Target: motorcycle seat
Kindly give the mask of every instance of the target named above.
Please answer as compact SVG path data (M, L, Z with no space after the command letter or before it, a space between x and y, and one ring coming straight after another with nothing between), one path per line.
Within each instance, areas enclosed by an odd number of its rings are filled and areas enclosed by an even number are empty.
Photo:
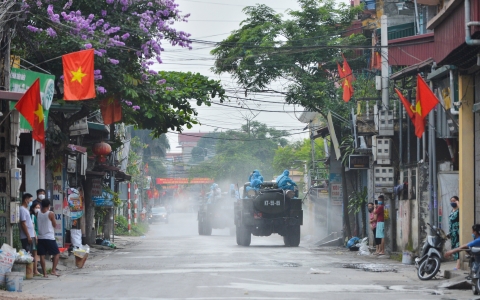
M472 247L471 250L472 253L480 253L480 247Z

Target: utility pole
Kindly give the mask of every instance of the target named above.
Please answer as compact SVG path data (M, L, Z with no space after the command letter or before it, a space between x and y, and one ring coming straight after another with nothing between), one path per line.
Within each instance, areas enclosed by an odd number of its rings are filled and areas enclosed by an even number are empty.
M382 110L388 110L389 106L389 78L388 55L388 24L386 15L381 15L381 48L382 62L381 69L382 87L381 85L382 91Z

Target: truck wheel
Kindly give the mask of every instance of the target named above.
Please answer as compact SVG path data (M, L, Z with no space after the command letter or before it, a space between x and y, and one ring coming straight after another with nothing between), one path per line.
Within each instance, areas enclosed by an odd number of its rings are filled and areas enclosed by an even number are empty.
M298 247L300 243L300 225L296 225L292 226L288 226L286 229L285 234L283 237L285 246L294 247Z
M251 233L246 226L237 226L236 229L236 236L237 244L240 246L250 246L251 240Z
M204 235L203 222L198 221L198 231L199 235Z
M212 233L212 229L211 225L207 222L205 222L204 225L204 235L210 236Z

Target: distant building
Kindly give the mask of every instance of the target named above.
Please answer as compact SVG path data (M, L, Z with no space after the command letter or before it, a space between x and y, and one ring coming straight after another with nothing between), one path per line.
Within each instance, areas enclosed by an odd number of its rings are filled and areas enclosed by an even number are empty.
M187 163L190 161L192 154L191 156L192 149L196 147L199 141L203 136L208 134L204 132L204 133L198 132L200 133L189 133L179 134L178 137L178 142L182 151L183 162Z

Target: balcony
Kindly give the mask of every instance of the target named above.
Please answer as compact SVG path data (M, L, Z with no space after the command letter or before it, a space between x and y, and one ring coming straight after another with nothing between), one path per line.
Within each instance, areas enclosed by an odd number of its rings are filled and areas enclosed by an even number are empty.
M392 40L411 36L415 35L415 26L413 22L409 23L397 25L396 25L388 27L388 40ZM377 29L377 35L380 35L380 29Z

